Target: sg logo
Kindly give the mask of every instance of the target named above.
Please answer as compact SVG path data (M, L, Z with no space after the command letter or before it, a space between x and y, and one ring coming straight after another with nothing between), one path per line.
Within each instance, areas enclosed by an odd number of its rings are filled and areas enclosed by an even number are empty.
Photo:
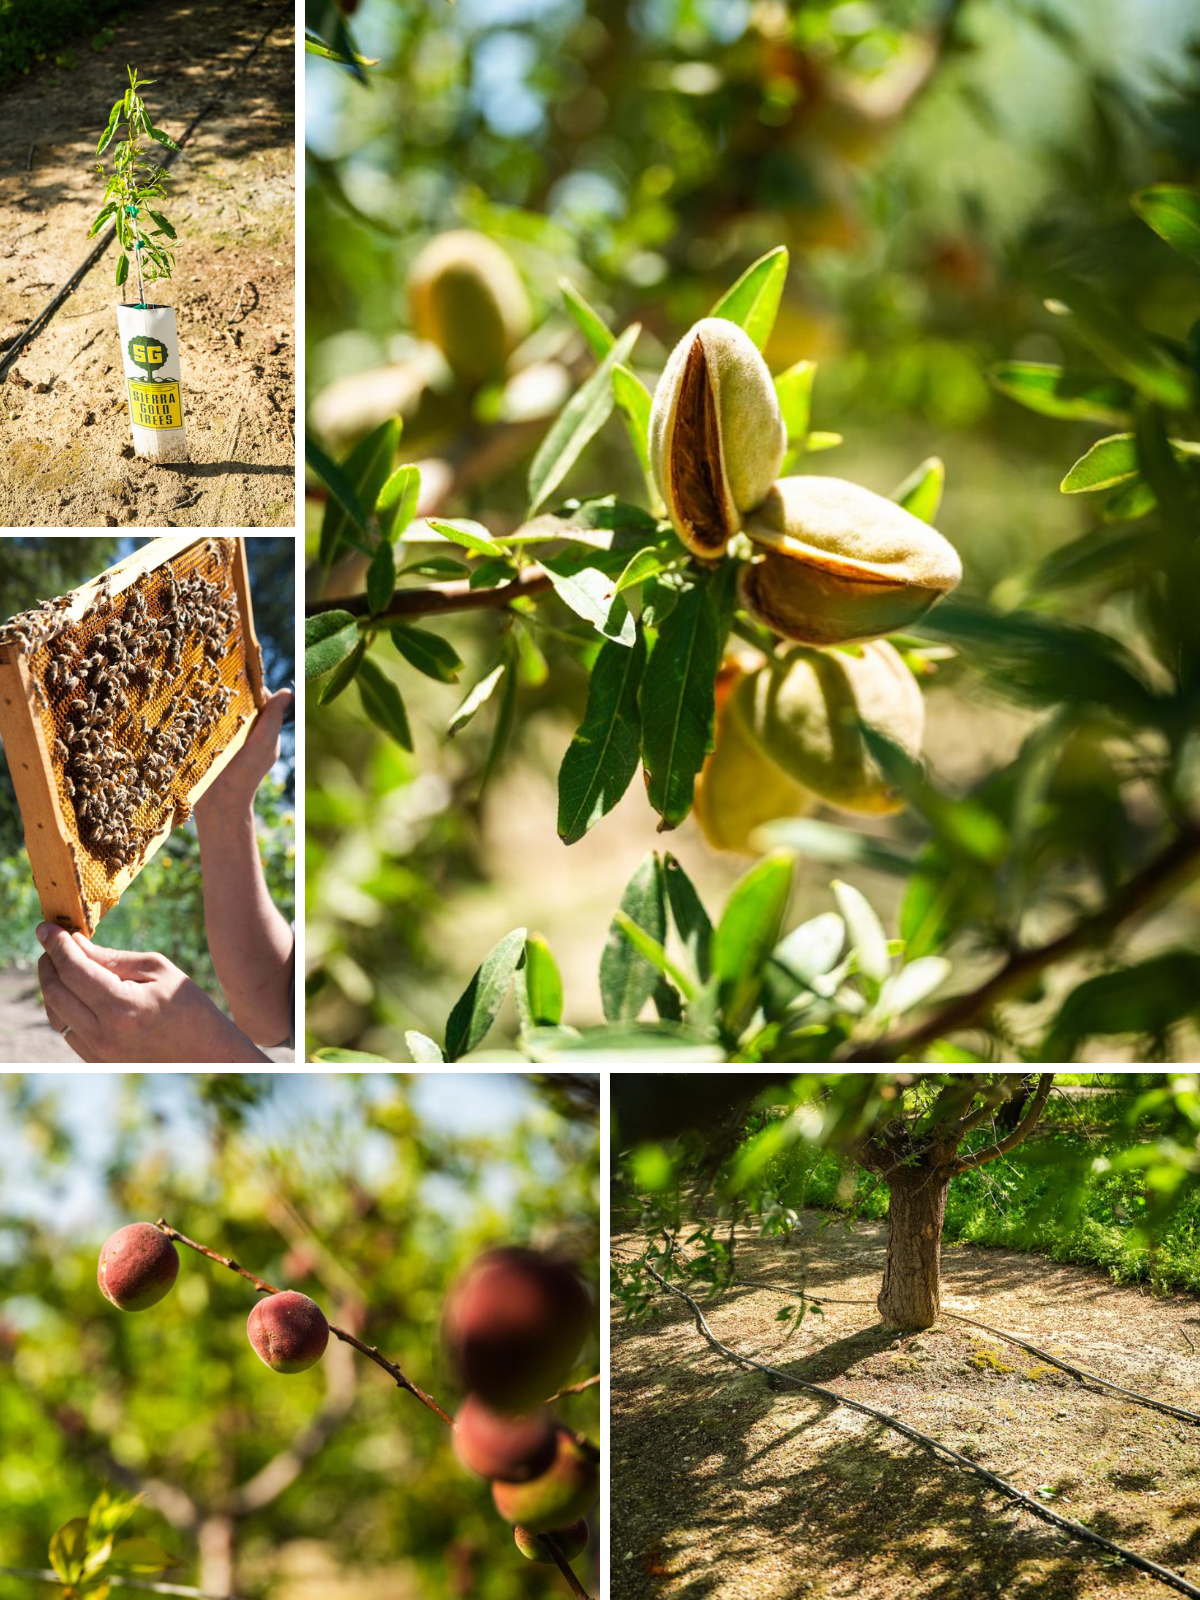
M138 334L130 340L127 349L132 362L145 370L147 379L153 380L155 371L162 367L167 359L167 351L162 342L148 335Z

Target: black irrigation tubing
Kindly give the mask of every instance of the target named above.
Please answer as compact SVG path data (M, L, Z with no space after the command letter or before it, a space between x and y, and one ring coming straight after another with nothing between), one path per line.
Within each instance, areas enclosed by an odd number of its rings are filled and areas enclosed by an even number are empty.
M1114 1391L1129 1400L1164 1413L1189 1424L1200 1425L1200 1414L1125 1388L1099 1375L1073 1365L1020 1337L941 1306L939 1314L969 1324L1023 1349L1081 1381L1093 1383ZM761 1280L739 1279L728 1280L730 1285L764 1288L794 1297L799 1293L802 1299L816 1305L834 1304L871 1306L876 1303L870 1300L823 1297Z
M887 1413L743 1355L719 1341L708 1326L698 1303L682 1289L666 1280L647 1260L641 1264L662 1288L682 1299L691 1308L699 1333L714 1350L737 1365L752 1368L828 1402L857 1412L882 1424L928 1450L975 1474L1004 1496L1020 1504L1033 1515L1075 1538L1095 1545L1192 1600L1200 1600L1200 1588L1175 1572L1139 1555L1047 1507L954 1449Z
M4 381L18 358L45 329L63 303L69 298L87 274L99 261L115 238L115 227L110 227L101 236L98 242L71 277L0 359L0 382ZM177 142L178 148L167 153L159 164L158 171L166 170L183 150L199 123L222 102L219 95L205 104L193 118ZM230 78L245 70L273 31L281 14L291 8L281 5L274 14L271 22L248 53L231 71Z

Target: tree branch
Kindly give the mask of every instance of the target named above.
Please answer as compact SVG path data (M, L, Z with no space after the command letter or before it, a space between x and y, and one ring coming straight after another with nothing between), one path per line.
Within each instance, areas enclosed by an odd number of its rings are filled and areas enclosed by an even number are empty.
M229 1600L229 1597L211 1595L197 1588L104 1574L105 1579L115 1587L124 1587L168 1595L189 1597L193 1600ZM28 1578L65 1587L65 1581L51 1570L15 1569L0 1566L0 1575Z
M553 1558L554 1562L567 1584L573 1596L580 1600L589 1600L586 1591L571 1569L562 1550L554 1537L549 1534L542 1534L538 1536Z
M999 1158L1023 1142L1032 1131L1040 1117L1049 1095L1055 1075L1051 1072L1040 1074L1037 1088L1024 1116L1016 1128L1003 1139L991 1146L955 1161L950 1168L951 1177Z
M523 569L511 582L489 588L472 588L467 579L416 589L396 589L385 613L373 618L365 594L311 601L305 607L306 618L340 609L357 618L368 618L382 626L420 616L432 616L485 608L504 608L516 600L543 593L551 587L551 576L543 567L535 563Z
M849 1062L894 1062L917 1054L936 1041L976 1025L995 1005L1023 991L1043 970L1085 949L1107 943L1121 925L1151 907L1163 895L1191 879L1200 867L1200 827L1190 826L1119 889L1109 904L1084 917L1059 936L1039 946L1012 952L1001 968L975 990L955 997L923 1021L859 1045L839 1059Z

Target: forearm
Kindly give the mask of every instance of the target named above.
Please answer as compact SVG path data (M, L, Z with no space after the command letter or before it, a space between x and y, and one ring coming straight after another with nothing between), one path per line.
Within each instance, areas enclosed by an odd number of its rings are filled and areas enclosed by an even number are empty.
M201 802L195 813L200 843L207 940L217 976L237 1025L255 1042L272 1046L288 1038L291 1029L290 988L295 945L292 931L271 900L259 855L252 805L242 804L228 807Z

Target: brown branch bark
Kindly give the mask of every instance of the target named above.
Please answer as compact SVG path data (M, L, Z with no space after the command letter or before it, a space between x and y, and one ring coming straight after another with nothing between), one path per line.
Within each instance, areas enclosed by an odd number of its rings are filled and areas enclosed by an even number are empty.
M917 1054L935 1041L977 1025L995 1005L1020 993L1047 968L1083 950L1106 943L1123 924L1150 908L1162 896L1190 880L1200 868L1200 826L1189 826L1117 891L1111 902L1044 944L1013 952L999 970L973 991L955 997L925 1019L874 1040L862 1043L839 1059L848 1062L894 1062Z
M505 608L515 600L542 594L551 587L551 575L538 564L530 564L511 582L491 588L471 588L468 579L415 589L396 589L385 613L370 619L381 626L419 616L441 615L469 610ZM344 597L311 601L305 607L306 618L339 609L358 619L372 617L365 594Z
M1037 1088L1024 1116L1013 1131L995 1144L956 1160L949 1169L952 1176L988 1163L999 1158L1022 1143L1029 1135L1039 1120L1053 1085L1054 1072L1040 1074Z

